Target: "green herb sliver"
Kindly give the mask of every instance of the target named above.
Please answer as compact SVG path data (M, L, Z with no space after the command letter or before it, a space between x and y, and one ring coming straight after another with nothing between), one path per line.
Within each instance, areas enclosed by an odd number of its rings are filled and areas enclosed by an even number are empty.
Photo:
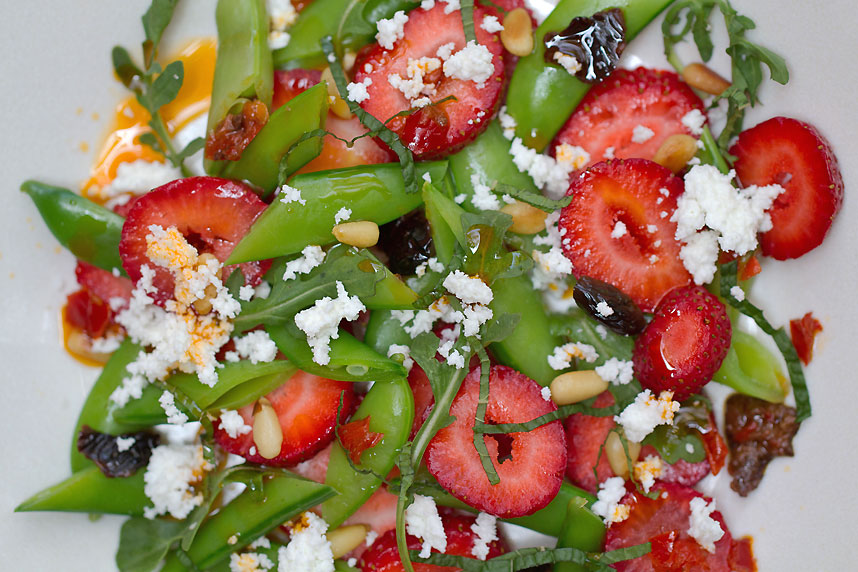
M417 551L411 551L413 561L441 566L459 567L466 572L513 572L536 566L561 562L571 562L591 565L592 569L608 571L612 570L608 565L619 562L634 559L649 553L651 549L649 542L642 544L602 553L589 553L573 547L549 549L539 547L519 549L485 561L467 557L436 553L432 554L427 558L420 558Z

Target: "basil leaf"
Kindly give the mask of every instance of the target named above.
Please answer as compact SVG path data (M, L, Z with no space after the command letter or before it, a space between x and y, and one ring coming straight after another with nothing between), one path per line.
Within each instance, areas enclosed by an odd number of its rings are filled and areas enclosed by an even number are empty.
M540 209L546 212L551 213L570 204L572 197L568 196L561 199L555 200L533 192L529 190L517 188L503 183L499 183L494 190L498 193L507 194L525 203Z
M474 0L460 0L460 8L461 16L466 43L471 42L477 43L475 32L474 15Z

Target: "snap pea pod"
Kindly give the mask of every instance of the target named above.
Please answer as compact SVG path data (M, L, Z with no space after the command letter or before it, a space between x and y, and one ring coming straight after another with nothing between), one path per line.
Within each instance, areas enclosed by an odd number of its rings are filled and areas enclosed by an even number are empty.
M548 144L592 85L579 81L559 65L549 64L544 59L546 34L559 32L566 28L572 19L579 16L590 16L597 12L611 8L621 8L625 18L625 40L630 41L653 19L670 4L672 0L562 0L535 32L535 46L531 54L519 60L511 79L507 99L508 113L517 121L516 134L529 147L542 151Z
M203 523L186 554L198 569L207 569L228 558L230 553L247 545L276 526L336 495L332 487L284 474L274 476L266 480L260 491L249 487L236 498ZM175 554L170 554L161 572L174 572L188 570ZM237 542L230 544L229 539L236 537Z
M209 411L218 411L222 409L238 409L256 401L260 397L266 395L281 386L293 373L276 373L263 376L250 380L228 391L222 396L212 403L208 408Z
M399 163L388 163L301 174L291 180L290 185L299 190L306 203L274 201L255 222L250 231L235 248L229 258L228 264L278 257L299 252L308 245L322 245L334 242L332 230L337 212L343 208L352 210L350 221L368 220L381 224L392 221L422 204L422 195L406 193ZM442 161L416 164L417 177L427 172L433 180L443 181L447 173L448 162Z
M561 527L558 537L557 548L563 548L568 547L577 548L586 552L601 552L606 534L606 528L602 520L587 508L587 501L582 497L577 497L568 502L566 516ZM554 568L554 572L585 572L588 567L574 562L557 562Z
M335 442L331 451L325 482L340 494L321 504L322 515L331 528L337 527L366 501L382 483L381 478L389 473L400 450L409 437L414 415L414 401L409 385L404 377L386 382L375 382L351 420L359 420L369 417L369 431L383 434L381 441L375 446L365 450L360 456L360 468L371 472L358 472L348 463L347 454L341 446Z
M370 312L370 316L365 334L364 342L382 355L386 355L389 347L394 344L403 345L407 345L411 343L412 339L404 329L398 320L393 317L390 311L380 310Z
M110 271L117 269L124 275L118 249L124 219L110 210L88 199L69 190L30 180L22 183L21 190L30 196L48 228L58 241L78 258L103 269Z
M254 98L270 107L273 94L273 70L271 54L267 44L269 22L264 0L219 0L215 12L218 37L218 46L207 129L208 134L243 100ZM207 160L205 167L208 174L219 175L226 164Z
M105 514L142 515L144 507L152 504L144 493L143 469L139 470L133 476L124 478L110 478L105 476L97 466L91 465L74 473L67 479L36 494L16 507L15 512L46 511L79 512Z
M787 395L789 387L776 356L771 352L755 337L742 331L734 329L732 333L731 346L720 368L713 376L713 380L729 387L741 393L774 403L782 403Z
M313 353L307 342L306 337L296 327L288 325L268 326L269 334L280 350L301 370L326 378L344 381L388 381L404 377L408 374L403 366L379 353L366 344L359 341L346 331L340 329L339 338L330 340L330 362L323 366L313 361Z
M289 30L290 40L287 46L273 52L274 67L283 69L306 68L320 68L328 65L319 42L323 37L330 36L334 37L338 47L355 52L365 45L373 42L377 31L376 22L383 18L389 18L398 10L408 11L420 4L412 0L372 0L368 1L348 0L316 0L303 10L294 26Z
M227 162L222 171L222 176L236 180L246 180L261 188L263 199L272 193L277 186L280 175L280 161L288 151L286 177L296 171L317 156L321 151L323 141L321 137L314 137L306 140L291 148L304 134L324 127L328 112L328 95L325 83L319 83L295 97L274 112L266 124L243 151L240 160Z

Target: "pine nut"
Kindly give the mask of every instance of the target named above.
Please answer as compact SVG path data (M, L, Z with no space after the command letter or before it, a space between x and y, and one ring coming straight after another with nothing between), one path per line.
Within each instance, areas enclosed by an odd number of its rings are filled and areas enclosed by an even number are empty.
M218 270L216 276L220 279L222 279L222 266L216 256L210 253L204 253L198 257L196 267L199 268L202 266L206 266L212 261L216 262L218 266Z
M106 364L112 354L95 352L92 349L92 340L84 333L73 329L69 334L66 340L66 345L69 351L76 356L102 364Z
M683 134L675 134L668 137L662 144L657 151L653 159L657 163L669 169L675 174L682 170L687 164L696 154L698 150L697 143L697 139L689 135Z
M257 402L256 410L253 417L253 440L259 455L266 459L271 459L277 457L281 450L283 438L282 429L276 412L271 404L266 398L262 397Z
M329 97L330 109L334 114L343 119L349 119L351 115L347 102L341 98L329 67L322 72L321 80L326 82L327 90Z
M524 8L517 8L508 12L503 21L504 28L500 33L501 41L506 50L516 56L523 57L529 55L533 50L534 45L532 23L530 16Z
M379 226L374 222L368 221L344 222L333 227L332 232L334 236L339 242L361 248L373 246L378 242L379 234Z
M361 524L342 526L334 530L327 533L326 538L330 543L334 559L339 558L358 547L365 539L368 532L368 526Z
M600 394L608 388L608 383L592 370L581 370L564 373L554 378L550 385L552 399L558 405L565 405L579 402Z
M719 95L724 91L731 86L731 83L702 63L693 63L687 65L683 68L682 75L685 82L691 87L712 95Z
M545 221L548 214L542 210L520 201L516 200L515 203L505 205L501 208L501 212L508 214L512 217L512 225L510 229L512 232L529 235L538 233L545 229Z
M623 448L622 441L616 432L611 432L608 437L605 443L604 452L615 475L628 479L630 471L625 452ZM640 454L641 444L627 441L629 456L633 464Z
M217 288L212 284L208 284L205 289L205 297L194 301L193 306L198 315L208 315L213 309L212 301L217 295Z

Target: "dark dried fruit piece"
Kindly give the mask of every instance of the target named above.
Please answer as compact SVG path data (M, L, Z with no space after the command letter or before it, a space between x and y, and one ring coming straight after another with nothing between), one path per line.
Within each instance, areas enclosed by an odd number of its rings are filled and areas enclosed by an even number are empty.
M646 327L646 322L643 312L631 298L615 286L587 276L580 276L573 290L573 297L577 305L598 321L616 333L629 336L638 334Z
M146 466L153 450L160 442L159 435L147 432L129 433L115 436L93 430L85 424L79 433L76 444L78 451L92 461L108 477L130 477L139 469ZM120 443L127 444L129 439L135 440L129 446L120 448Z
M597 83L608 77L615 69L625 46L625 22L623 12L617 8L595 13L592 17L577 17L572 20L567 28L559 33L548 33L545 37L546 50L544 56L546 61L551 64L558 64L557 53L573 57L580 65L580 69L574 74L579 80L590 83Z
M249 100L244 103L240 113L229 114L208 134L205 149L205 158L212 160L219 161L223 160L236 161L240 159L245 149L265 125L269 118L268 110L264 103L256 100Z
M380 233L378 245L389 257L388 266L395 274L410 275L415 273L417 267L424 263L434 255L434 246L432 242L430 227L423 211L416 210L380 227Z
M758 486L764 474L767 465L775 456L793 456L792 440L799 428L799 424L796 419L796 409L782 404L770 403L747 395L734 394L726 401L725 428L730 451L728 471L733 478L730 487L742 496L746 496Z

